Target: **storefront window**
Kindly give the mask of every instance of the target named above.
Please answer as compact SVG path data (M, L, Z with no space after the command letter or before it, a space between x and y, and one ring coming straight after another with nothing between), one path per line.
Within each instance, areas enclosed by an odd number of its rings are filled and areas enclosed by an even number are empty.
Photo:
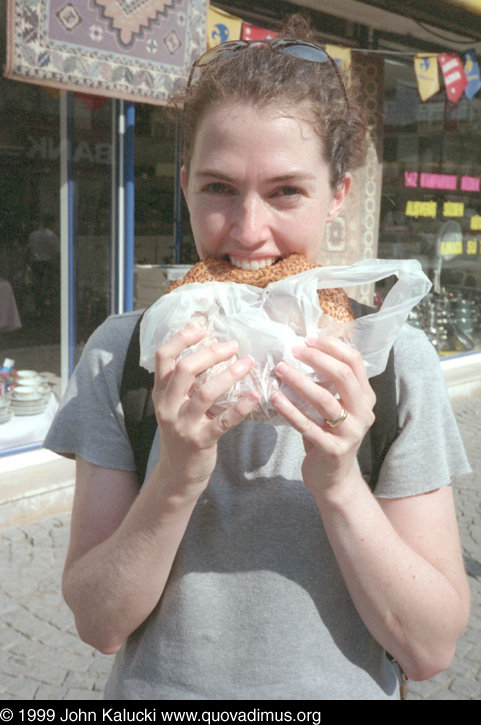
M67 306L60 290L65 289L65 271L61 257L61 106L60 91L35 84L15 82L0 76L0 85L0 315L0 456L40 447L54 414L66 380L61 358L66 336L63 324L66 306L73 311L69 329L77 358L91 333L111 311L112 228L112 100L70 93L73 108L72 129L72 201L74 222L72 232L73 259L69 261L69 276L72 280ZM6 27L5 5L0 3L0 27ZM0 41L0 54L5 59L5 36L3 32Z
M171 279L185 273L186 266L194 263L197 259L185 203L176 186L177 138L176 125L172 117L164 107L137 104L135 124L135 255L134 304L136 308L143 308L155 301L166 289Z
M0 182L0 364L4 365L0 403L0 454L41 445L62 390L61 369L60 186L60 125L59 92L34 85L2 79L0 93L0 147L2 170ZM111 101L77 94L74 98L72 152L74 189L73 268L74 285L70 295L74 311L74 334L77 357L90 334L110 312L111 268ZM24 378L28 388L36 386L29 394L20 390L20 381Z
M382 258L417 258L433 284L431 295L412 313L410 322L423 328L441 356L466 353L481 348L481 138L479 134L479 116L481 112L481 98L469 101L465 96L456 105L448 102L444 90L423 103L420 99L412 65L386 60L386 89L384 135L382 200L378 256ZM386 286L376 289L381 296L385 294Z
M75 310L75 333L77 358L92 333L111 311L111 272L113 260L111 243L112 217L112 101L106 98L74 93L73 134L73 176L74 190L73 201L75 272L74 306Z
M3 368L0 381L0 454L37 444L41 441L55 408L55 398L50 391L60 391L60 275L59 124L59 108L58 95L38 86L10 81L1 77L0 82L0 160L2 172L0 176L0 364ZM31 388L34 380L40 385L33 393L25 392L18 399L6 400L6 387L12 380L8 368L24 372L26 388Z

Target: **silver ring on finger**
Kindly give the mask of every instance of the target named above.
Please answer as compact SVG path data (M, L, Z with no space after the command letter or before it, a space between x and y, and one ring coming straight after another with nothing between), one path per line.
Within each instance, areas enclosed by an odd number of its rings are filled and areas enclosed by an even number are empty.
M348 414L346 410L343 408L341 409L341 413L337 418L330 420L326 420L327 426L328 424L330 428L336 427L346 420Z

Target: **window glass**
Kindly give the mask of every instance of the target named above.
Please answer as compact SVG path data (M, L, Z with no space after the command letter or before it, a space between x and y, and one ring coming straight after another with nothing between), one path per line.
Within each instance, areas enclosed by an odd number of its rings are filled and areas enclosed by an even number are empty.
M185 272L185 266L194 263L197 259L189 222L188 214L182 194L176 188L176 125L166 108L138 103L136 107L135 132L135 256L134 303L136 308L143 308L156 300L165 290L170 280ZM179 208L175 205L177 196Z
M0 456L38 446L43 439L57 406L55 394L60 392L60 278L59 255L60 215L60 167L59 106L58 93L26 83L15 82L0 76L0 388ZM5 3L0 3L0 27L6 28ZM5 59L5 32L0 35L0 56ZM22 391L11 398L15 383Z
M441 356L464 353L481 347L481 137L479 133L479 120L481 112L481 96L470 101L464 97L456 104L448 103L444 89L424 103L420 98L412 64L386 60L386 81L382 200L378 256L382 258L417 258L434 285L431 294L412 314L410 322L423 328ZM382 298L390 283L377 286L377 291Z
M111 275L112 254L111 249L112 207L112 100L105 98L82 94L74 94L73 146L74 219L75 313L75 335L78 357L85 343L92 333L110 312Z
M0 78L0 283L0 456L40 446L54 415L64 383L61 379L60 235L60 92L33 84L17 82ZM79 354L89 335L109 313L111 256L110 241L111 211L111 101L75 94L74 101L73 163L74 169L74 287L72 291L76 348ZM5 5L0 4L0 22L5 27ZM5 58L4 36L0 50Z

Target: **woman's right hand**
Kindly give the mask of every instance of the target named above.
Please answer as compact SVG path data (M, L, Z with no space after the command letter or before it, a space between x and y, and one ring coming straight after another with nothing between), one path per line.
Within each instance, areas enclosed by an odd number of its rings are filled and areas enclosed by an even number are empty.
M161 447L160 464L170 480L177 486L206 488L216 463L217 443L221 436L248 416L259 402L259 395L254 392L245 395L228 409L213 417L209 416L209 411L220 396L224 394L253 368L254 360L249 356L243 357L192 391L193 386L199 376L215 365L229 360L237 352L237 344L233 341L213 344L179 359L182 352L199 342L205 335L205 329L194 327L179 332L157 350L153 398L160 435Z
M135 471L116 470L93 464L77 456L77 472L70 541L63 579L64 598L74 613L78 631L83 640L104 653L116 653L125 640L150 614L159 601L171 571L172 565L198 499L207 485L216 463L217 443L220 437L246 417L258 403L258 394L248 394L218 416L209 417L208 411L214 403L253 367L254 361L248 357L233 363L192 392L192 387L199 375L220 362L228 362L238 347L234 344L216 343L178 359L181 353L201 340L205 334L200 328L189 328L177 334L157 351L153 397L161 440L160 460L139 491Z

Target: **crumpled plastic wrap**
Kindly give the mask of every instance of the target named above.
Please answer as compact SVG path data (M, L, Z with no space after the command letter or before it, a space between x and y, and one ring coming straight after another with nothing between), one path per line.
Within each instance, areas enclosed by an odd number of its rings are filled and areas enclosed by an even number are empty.
M238 358L248 354L255 360L255 368L217 401L210 414L215 415L228 408L247 392L254 390L260 393L261 401L251 417L277 425L285 425L287 421L276 413L270 401L271 394L279 388L302 411L317 422L322 422L318 413L290 388L279 382L274 372L275 366L282 360L305 373L307 377L320 384L330 384L311 368L298 361L291 353L292 347L304 344L305 337L332 335L343 339L361 353L369 377L377 375L384 370L393 343L410 312L429 292L431 284L417 260L363 260L348 267L318 267L273 283L264 289L238 283L210 282L184 285L161 297L144 314L140 329L141 365L151 372L155 370L155 350L170 339L172 335L191 324L208 328L205 338L182 354L189 354L215 341L237 340L239 352L229 361L213 367L197 378L196 387ZM317 289L339 287L346 288L373 283L395 274L397 281L387 295L379 311L343 325L321 311Z

